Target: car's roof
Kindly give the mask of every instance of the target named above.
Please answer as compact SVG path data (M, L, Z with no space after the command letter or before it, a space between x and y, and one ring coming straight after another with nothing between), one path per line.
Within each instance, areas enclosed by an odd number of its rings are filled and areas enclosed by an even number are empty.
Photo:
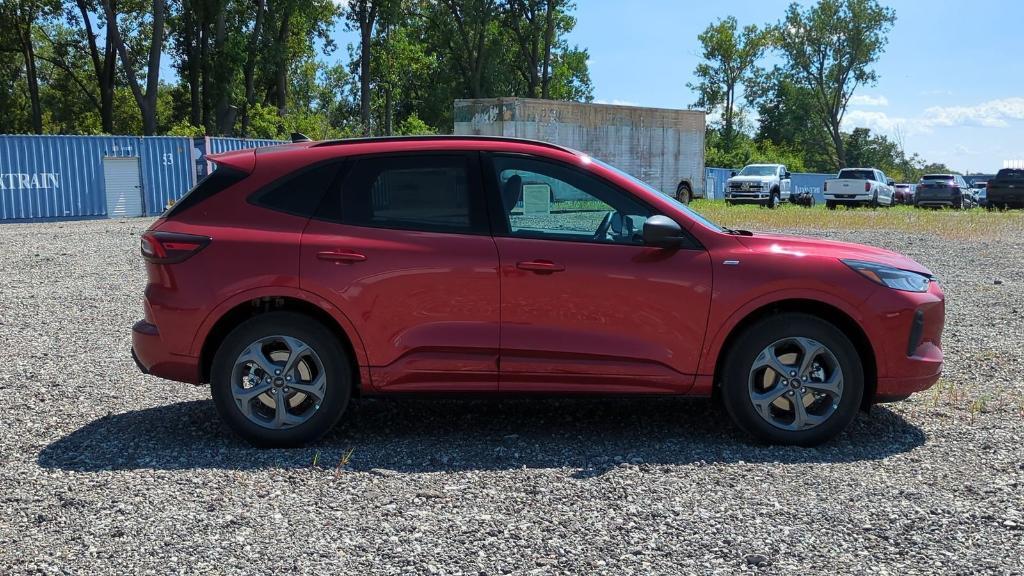
M780 163L756 163L752 164L748 164L747 166L752 167L761 167L782 166L782 164Z
M841 168L840 171L853 170L861 170L870 171L877 170L876 168L866 167L844 167L846 168Z
M535 140L508 137L476 135L421 135L417 136L393 136L367 137L314 141L302 141L257 149L257 154L267 154L281 151L329 147L338 149L352 147L354 152L372 147L376 151L393 151L419 149L448 149L473 150L506 149L510 147L521 146L527 148L541 148L563 152L575 155L581 155L578 151L552 143Z

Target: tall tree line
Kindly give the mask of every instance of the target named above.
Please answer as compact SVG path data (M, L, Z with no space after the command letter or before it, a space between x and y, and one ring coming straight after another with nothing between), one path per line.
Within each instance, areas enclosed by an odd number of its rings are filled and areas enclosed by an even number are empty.
M569 45L565 38L575 25L571 0L208 0L2 0L0 12L0 133L120 133L281 137L298 130L315 137L451 131L452 99L466 97L522 96L589 101L592 96L585 49ZM356 40L344 48L336 42L341 29L356 31Z
M921 173L937 168L915 155L908 156L902 146L902 137L874 134L862 127L845 133L842 123L852 96L858 89L875 84L879 80L873 66L884 53L888 34L896 20L895 12L873 0L820 0L812 5L791 4L779 22L741 27L736 18L731 16L710 24L699 37L703 58L694 71L694 81L688 84L699 96L694 105L711 111L714 119L708 134L707 164L731 167L759 161L784 162L794 170L828 172L847 166L876 166L901 179L915 181ZM766 54L774 54L781 63L768 70L763 66Z

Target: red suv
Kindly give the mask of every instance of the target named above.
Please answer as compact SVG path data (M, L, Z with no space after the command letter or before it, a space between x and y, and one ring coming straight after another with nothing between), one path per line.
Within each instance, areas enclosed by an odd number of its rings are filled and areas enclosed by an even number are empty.
M498 138L456 136L306 142L216 155L217 169L159 219L141 238L148 275L143 318L133 328L133 354L143 372L186 383L210 383L218 413L242 437L263 446L297 445L320 437L340 420L351 396L398 393L625 393L717 396L741 429L764 441L803 445L817 444L841 432L860 409L931 387L941 374L944 295L926 268L902 255L868 246L723 228L629 175L584 154L545 143Z

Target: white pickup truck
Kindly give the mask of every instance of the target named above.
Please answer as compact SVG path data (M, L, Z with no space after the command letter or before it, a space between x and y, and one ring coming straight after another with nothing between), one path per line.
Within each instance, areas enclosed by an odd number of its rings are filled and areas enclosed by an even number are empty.
M775 208L780 202L789 200L791 192L791 175L785 165L777 164L752 164L746 166L737 173L733 172L731 177L727 180L725 188L725 199L727 203L753 203Z
M874 207L881 206L892 206L894 201L893 196L895 183L880 170L872 168L844 168L839 171L837 178L825 181L823 190L827 209L834 209L839 205L855 206L866 205Z

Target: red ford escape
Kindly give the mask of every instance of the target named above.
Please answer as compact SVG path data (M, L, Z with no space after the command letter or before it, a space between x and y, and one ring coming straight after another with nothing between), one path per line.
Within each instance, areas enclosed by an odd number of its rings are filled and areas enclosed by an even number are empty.
M414 137L299 143L214 156L218 168L159 219L141 238L148 275L143 318L133 328L133 354L143 372L191 384L210 383L218 413L241 437L261 446L292 446L317 439L340 420L352 395L441 392L496 393L664 394L719 397L738 426L755 437L773 443L813 445L840 433L860 408L905 397L932 385L941 374L944 295L927 268L902 255L868 246L723 228L624 172L577 152L541 142L486 137Z

